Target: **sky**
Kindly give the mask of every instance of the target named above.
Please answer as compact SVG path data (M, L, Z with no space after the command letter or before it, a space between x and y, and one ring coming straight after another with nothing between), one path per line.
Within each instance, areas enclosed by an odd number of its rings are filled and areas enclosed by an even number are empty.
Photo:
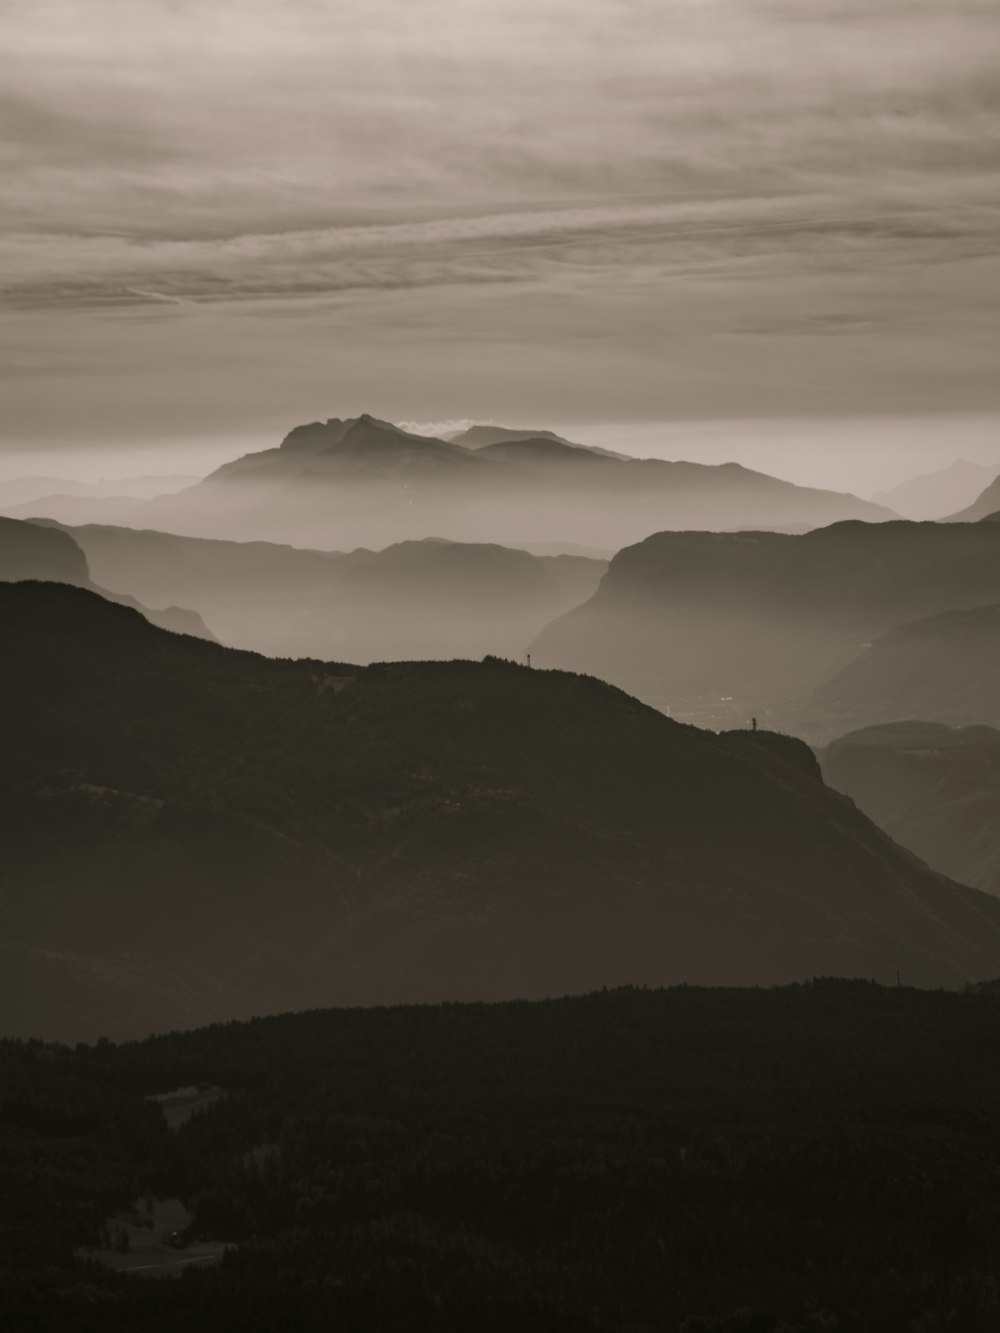
M600 443L643 441L643 453L781 464L796 480L881 484L957 456L1000 458L1000 79L1000 7L995 0L0 0L0 390L4 403L0 471L185 471L276 442L296 422L363 412L412 424L475 420L549 426Z

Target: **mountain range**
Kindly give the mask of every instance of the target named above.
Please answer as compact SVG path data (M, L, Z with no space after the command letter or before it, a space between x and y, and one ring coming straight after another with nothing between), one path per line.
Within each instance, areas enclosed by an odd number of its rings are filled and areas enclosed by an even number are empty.
M984 488L972 504L949 517L948 522L973 522L995 519L1000 509L1000 476L998 476Z
M138 610L152 623L170 631L209 639L213 637L202 619L196 612L174 605L154 610L125 593L111 591L92 580L86 556L78 544L68 533L46 526L0 517L0 582L31 580L63 583L90 590L107 599Z
M905 623L879 637L817 691L812 702L816 712L825 717L828 729L856 728L878 722L900 722L914 718L963 726L978 723L1000 726L1000 605L994 604L944 612Z
M50 507L18 508L18 516L52 518L75 523L101 521L191 535L269 541L323 549L378 548L435 534L451 540L519 546L554 542L613 550L664 528L782 527L793 523L815 526L850 517L878 522L894 517L890 511L853 496L801 487L734 464L712 465L624 457L565 441L549 432L528 436L499 428L473 428L454 441L418 435L367 415L297 426L278 447L241 456L186 490L109 512L97 501L71 500Z
M862 677L871 643L905 621L945 611L979 608L1000 601L1000 526L993 524L848 523L800 534L662 532L616 554L594 596L547 627L531 647L539 665L592 672L679 716L714 726L744 724L753 714L816 739L829 739L846 728L827 683L857 658Z
M678 724L597 680L498 661L353 666L272 660L155 628L137 613L75 586L22 582L0 586L6 641L0 675L11 709L3 773L0 1004L9 1031L67 1038L124 1035L312 1005L541 996L622 983L705 982L756 984L834 973L949 986L1000 973L1000 903L936 875L898 848L849 803L823 784L815 758L801 742L763 732L716 735Z
M1000 896L1000 730L987 726L948 727L939 723L909 720L860 729L834 741L820 754L824 775L830 785L850 796L864 812L898 841L940 872Z
M99 583L126 592L148 603L175 603L194 608L223 642L279 656L333 657L351 661L440 658L493 654L522 657L533 638L553 618L592 595L607 562L572 556L538 556L501 546L429 540L396 544L382 551L324 552L260 542L237 543L110 526L90 525L69 529Z
M82 497L105 498L121 497L132 499L149 498L178 491L195 484L202 478L192 475L168 474L151 474L103 479L87 482L76 479L48 476L30 476L0 480L0 506L7 507L50 497Z
M1000 473L1000 466L957 460L947 467L912 478L892 488L872 495L872 500L893 510L902 517L918 521L941 520L946 515L969 506Z

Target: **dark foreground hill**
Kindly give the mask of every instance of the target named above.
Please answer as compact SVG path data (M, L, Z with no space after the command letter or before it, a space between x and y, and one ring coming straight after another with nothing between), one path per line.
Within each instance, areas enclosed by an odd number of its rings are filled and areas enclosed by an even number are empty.
M757 715L801 734L829 738L856 724L884 718L878 713L844 721L822 690L831 677L870 649L871 642L903 622L938 613L1000 602L1000 524L843 523L804 534L662 532L616 554L595 596L548 627L533 644L533 658L541 665L590 671L679 716L703 719L716 726ZM927 690L938 689L936 672L924 672ZM910 702L908 715L922 715Z
M212 635L197 612L174 605L155 610L123 592L113 592L93 581L86 556L78 543L68 533L12 518L0 517L0 582L27 580L55 581L89 589L110 600L139 610L151 623L175 632L211 639Z
M832 742L822 753L823 772L830 785L850 796L859 807L894 838L944 874L1000 895L1000 731L988 726L967 726L955 729L937 723L913 720L864 728Z
M740 466L629 458L582 447L545 432L525 438L518 432L487 432L482 448L413 434L364 414L357 418L316 422L294 428L278 447L249 454L227 464L190 489L136 506L133 514L109 520L131 526L203 536L287 542L320 548L381 547L434 534L453 540L518 546L554 542L613 550L667 527L724 529L747 524L768 528L790 524L816 525L849 518L886 520L893 512L851 495L802 487ZM49 513L37 508L34 516L63 517L67 511Z
M26 583L0 587L5 643L0 683L11 708L3 779L1 1008L7 1032L65 1037L129 1034L304 1005L543 996L629 982L767 983L829 973L951 985L1000 973L1000 903L936 876L896 847L847 801L824 786L811 751L789 738L742 732L720 737L676 724L599 681L497 662L406 663L367 667L275 661L155 630L139 616L76 588Z
M329 1332L360 1333L627 1333L994 1333L999 1323L1000 1203L995 1174L1000 1150L1000 996L995 990L954 994L829 981L777 990L626 990L540 1003L312 1012L170 1036L122 1047L62 1048L0 1043L0 1171L8 1190L0 1217L0 1324L19 1333ZM156 1258L176 1272L211 1239L239 1244L217 1267L189 1267L182 1281L151 1281L73 1262L73 1246L97 1245L103 1223L114 1233L152 1214L153 1196L180 1196L195 1216L176 1250L164 1245ZM198 1083L220 1085L225 1095L173 1133L149 1094ZM119 1264L154 1261L106 1249L104 1259Z
M547 621L592 595L607 562L566 555L542 556L489 544L462 544L436 540L402 543L379 552L363 549L347 553L308 550L262 542L229 542L111 526L89 525L70 530L100 583L132 594L145 602L172 602L197 609L223 642L273 655L323 657L358 662L496 654L520 657Z

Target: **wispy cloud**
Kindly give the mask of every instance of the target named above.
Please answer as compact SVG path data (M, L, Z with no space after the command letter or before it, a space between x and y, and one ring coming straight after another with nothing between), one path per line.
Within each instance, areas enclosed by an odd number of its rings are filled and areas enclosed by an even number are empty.
M994 403L999 395L986 351L1000 312L995 263L1000 212L1000 85L995 76L1000 10L994 0L326 0L4 0L0 5L0 167L5 173L0 272L10 362L30 367L15 412L29 434L58 429L58 391L68 362L93 382L88 408L123 433L144 416L124 402L151 393L167 420L197 411L213 423L245 396L279 395L273 418L350 408L428 419L450 412L507 416L518 394L541 422L546 402L621 400L608 411L786 409L835 411L859 395L876 406L931 401ZM330 402L330 366L351 367L350 385L400 385L395 401ZM75 430L80 413L70 403L64 419Z
M346 226L193 240L41 234L0 237L0 257L8 299L22 306L131 305L137 301L178 302L317 295L342 291L576 279L584 287L609 274L622 281L635 271L679 277L779 266L786 273L946 262L993 253L997 231L995 210L952 186L946 200L926 194L919 202L883 192L858 198L815 195L763 198L730 198L688 203L638 201L620 204L455 217L422 222Z

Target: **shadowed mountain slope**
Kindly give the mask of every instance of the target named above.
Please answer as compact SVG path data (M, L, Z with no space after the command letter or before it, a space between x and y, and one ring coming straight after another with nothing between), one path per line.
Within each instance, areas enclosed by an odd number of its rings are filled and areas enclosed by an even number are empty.
M175 601L199 610L224 642L274 655L328 657L357 662L496 654L521 657L535 635L555 616L590 597L608 562L569 556L538 556L498 546L429 540L398 544L378 552L362 549L346 554L299 549L270 543L235 543L124 528L93 525L72 529L73 538L84 549L95 577L103 584L129 592L144 601Z
M873 501L886 506L905 518L918 521L939 520L945 514L967 506L976 500L982 491L1000 472L1000 466L957 460L945 468L912 478L891 489L872 495Z
M799 536L773 533L660 533L616 554L595 596L545 629L531 649L538 664L592 672L659 706L719 725L758 714L797 728L823 725L827 702L813 698L814 692L893 626L919 616L1000 600L1000 527L989 525L893 524L842 523Z
M110 591L92 580L86 556L78 543L68 533L52 527L0 517L0 582L13 582L27 580L52 581L89 589L107 599L138 610L152 623L170 631L209 639L213 637L198 613L173 605L153 611L129 595Z
M945 612L900 625L874 641L817 691L812 702L815 711L828 719L828 725L842 728L917 718L959 725L982 723L1000 726L1000 604Z
M823 772L830 785L850 796L859 807L894 838L944 874L1000 895L1000 731L988 726L971 726L955 729L932 722L904 721L855 731L831 743L821 754Z
M952 523L967 522L973 522L988 518L1000 510L1000 476L998 476L986 486L972 504L952 515L943 521Z
M524 429L485 424L478 424L458 433L448 436L451 442L472 449L477 450L485 446L503 442L533 439L545 439L569 445L571 442L551 431L544 429Z
M356 668L316 662L278 662L157 630L132 612L65 585L20 583L0 587L7 650L0 661L4 697L15 700L3 773L2 1010L8 1031L66 1037L143 1031L314 1004L537 996L628 982L762 983L832 973L951 985L1000 973L1000 904L935 875L896 847L850 804L823 785L806 748L783 736L718 736L678 725L599 681L497 662L412 663Z
M380 547L433 533L452 540L518 545L551 542L614 549L666 527L729 528L747 523L764 528L800 523L813 526L851 517L880 521L893 517L891 512L853 496L800 487L733 464L717 466L615 456L565 442L549 433L527 436L510 431L480 447L413 434L368 416L297 426L278 447L250 454L229 463L189 490L147 502L126 519L129 525L194 535L289 542L323 548Z
M626 459L629 455L595 446L589 446L568 440L551 431L542 429L531 430L489 425L476 425L449 437L452 442L476 450L492 445L525 441L543 441L554 442L582 452L608 458Z

